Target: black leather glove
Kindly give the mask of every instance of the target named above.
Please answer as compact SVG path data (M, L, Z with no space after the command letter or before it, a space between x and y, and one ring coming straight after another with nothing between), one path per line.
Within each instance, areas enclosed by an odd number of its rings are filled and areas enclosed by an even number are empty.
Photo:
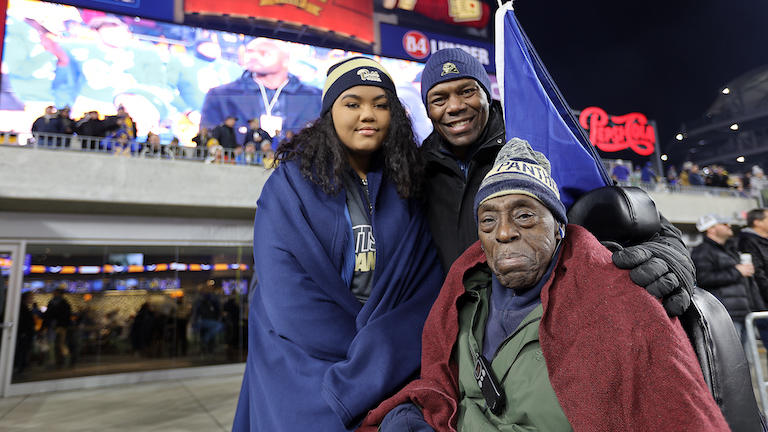
M645 288L652 295L662 300L664 308L669 316L679 316L690 306L695 280L695 268L687 250L682 242L680 231L662 217L662 224L661 231L644 243L624 248L616 244L608 248L613 250L612 260L617 267L630 270L630 277L634 283Z

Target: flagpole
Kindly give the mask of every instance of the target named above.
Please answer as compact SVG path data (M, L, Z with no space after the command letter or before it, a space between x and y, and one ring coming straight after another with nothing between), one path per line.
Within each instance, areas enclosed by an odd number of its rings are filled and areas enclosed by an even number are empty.
M499 90L500 100L502 107L502 114L506 117L504 90L504 53L505 49L503 31L499 29L504 29L504 21L507 11L513 10L513 1L505 2L498 0L499 6L495 14L495 31L494 38L495 60L497 85Z

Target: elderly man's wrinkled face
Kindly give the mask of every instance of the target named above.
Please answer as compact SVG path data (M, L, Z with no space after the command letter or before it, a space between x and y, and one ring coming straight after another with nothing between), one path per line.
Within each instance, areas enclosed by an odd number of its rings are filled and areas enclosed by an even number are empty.
M558 224L549 210L539 201L526 195L515 194L493 198L480 205L478 209L478 234L487 258L488 264L503 286L515 289L527 289L533 287L543 276L551 260L560 237Z

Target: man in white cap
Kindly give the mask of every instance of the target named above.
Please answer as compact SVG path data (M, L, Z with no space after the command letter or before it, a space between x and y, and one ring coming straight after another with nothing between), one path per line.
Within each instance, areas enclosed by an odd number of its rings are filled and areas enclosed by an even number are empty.
M749 280L746 278L754 276L754 267L752 263L740 263L739 254L728 241L734 235L732 229L725 219L715 214L708 214L699 218L696 224L697 230L704 234L703 242L693 250L691 255L696 268L698 287L709 291L721 301L729 313L746 349L746 333L744 322L746 316L750 311Z

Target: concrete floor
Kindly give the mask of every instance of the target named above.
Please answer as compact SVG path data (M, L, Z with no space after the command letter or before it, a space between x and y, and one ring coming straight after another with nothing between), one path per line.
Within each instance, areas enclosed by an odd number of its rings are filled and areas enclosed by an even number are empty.
M194 432L231 431L242 375L238 374L231 376L177 380L94 389L48 393L14 397L0 398L0 431L6 432L27 431L46 432L93 431L106 432L141 431Z
M242 374L225 376L166 381L93 389L55 392L16 397L0 398L0 432L30 431L43 432L124 432L141 431L188 432L227 432L231 430L242 378ZM762 365L766 364L766 350L761 346L759 350ZM756 388L753 371L753 384Z

